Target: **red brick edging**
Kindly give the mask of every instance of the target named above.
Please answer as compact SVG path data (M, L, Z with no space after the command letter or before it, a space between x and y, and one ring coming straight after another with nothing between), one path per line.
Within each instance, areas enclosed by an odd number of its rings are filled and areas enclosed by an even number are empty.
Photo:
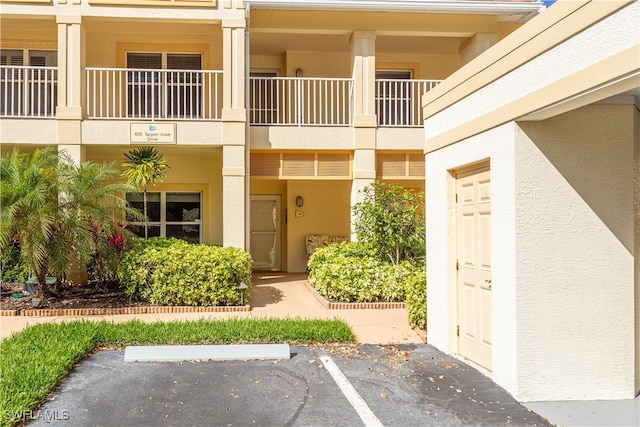
M251 310L250 304L242 306L210 306L204 307L182 306L149 306L133 307L111 308L45 309L2 310L0 310L0 316L29 316L36 317L59 316L79 316L102 315L137 314L181 313L196 313L219 312L246 312Z
M344 310L347 309L405 309L405 302L355 302L351 303L347 302L333 302L326 299L317 292L314 287L309 284L308 281L303 281L305 286L322 305L326 309Z

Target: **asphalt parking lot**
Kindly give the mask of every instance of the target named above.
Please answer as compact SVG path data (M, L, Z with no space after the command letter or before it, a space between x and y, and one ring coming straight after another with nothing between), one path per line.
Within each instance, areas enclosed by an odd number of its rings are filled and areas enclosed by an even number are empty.
M124 363L124 351L104 351L93 354L77 365L45 404L32 414L36 419L30 422L30 426L344 426L369 425L400 426L435 425L449 426L472 425L497 426L501 425L546 426L550 424L517 402L505 391L477 371L428 345L401 345L395 346L355 345L351 346L292 346L290 360L162 362L146 362ZM326 362L332 361L347 382L347 387L340 388ZM352 387L356 394L349 396L348 387Z

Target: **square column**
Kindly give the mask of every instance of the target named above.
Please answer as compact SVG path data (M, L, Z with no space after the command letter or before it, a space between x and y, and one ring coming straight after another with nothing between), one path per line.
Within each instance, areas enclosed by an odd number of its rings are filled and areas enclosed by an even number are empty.
M56 117L58 121L58 141L67 144L80 144L82 139L81 132L81 121L83 117L82 101L85 84L83 69L85 62L85 40L86 32L82 26L82 18L78 16L61 15L57 17L58 31L58 102L56 112Z
M58 144L58 152L61 153L63 152L70 157L73 162L78 165L86 160L86 147L78 144ZM88 277L86 266L76 261L72 261L67 279L74 284L79 285L83 285L87 283Z
M247 195L245 173L247 124L245 102L245 79L246 75L245 48L245 18L223 20L223 104L222 117L223 139L223 166L222 170L223 190L223 245L236 247L244 249L246 245L246 223L247 219L246 206L246 199Z
M377 118L375 108L375 42L376 34L372 31L356 31L352 34L351 44L352 76L354 80L354 152L353 177L351 195L351 207L363 200L363 189L375 181L376 173L375 169L376 163L375 157ZM354 218L352 214L351 223L351 240L357 240L354 231Z

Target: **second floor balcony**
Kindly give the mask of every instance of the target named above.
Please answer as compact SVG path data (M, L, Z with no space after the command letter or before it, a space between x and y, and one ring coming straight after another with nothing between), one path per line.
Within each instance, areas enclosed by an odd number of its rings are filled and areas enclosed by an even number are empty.
M1 65L0 70L0 117L24 118L54 118L57 102L57 67L19 66Z
M221 121L223 82L223 72L218 70L181 70L159 69L107 68L87 67L85 71L85 119L210 121ZM348 127L353 125L354 105L354 80L349 78L325 78L249 77L249 123L253 126L329 126ZM57 67L7 66L3 64L0 68L0 117L22 118L54 118L57 102ZM438 80L375 79L375 107L379 127L419 127L423 125L422 110L420 104L421 96L438 84Z
M158 119L181 120L220 120L222 105L222 72L214 70L125 69L112 68L86 68L86 118L91 119L134 119L153 120Z

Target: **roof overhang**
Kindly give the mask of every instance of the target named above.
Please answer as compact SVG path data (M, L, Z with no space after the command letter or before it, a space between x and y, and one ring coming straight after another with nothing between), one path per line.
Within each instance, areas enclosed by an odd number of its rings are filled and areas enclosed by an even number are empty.
M635 25L640 8L635 0L602 1L594 0L556 2L550 9L516 31L460 69L423 96L422 104L426 127L446 122L446 126L427 134L424 152L431 152L511 121L526 120L543 120L583 106L616 97L624 98L625 103L639 103L636 97L640 92L640 45L636 36L638 29ZM558 47L574 38L588 33L590 29L606 19L615 20L620 37L600 38L602 45L594 50L592 45L583 42L578 48L583 50L579 57L590 59L581 68L564 71L561 57L552 65L539 58L556 58L553 52L563 52ZM552 79L532 78L549 69L557 70ZM473 96L474 106L481 106L472 113L468 112L470 100Z
M446 1L440 0L243 0L252 9L312 10L336 10L361 11L444 13L475 14L489 14L504 17L504 20L524 22L528 20L545 8L541 0L517 1L469 0L450 0Z

